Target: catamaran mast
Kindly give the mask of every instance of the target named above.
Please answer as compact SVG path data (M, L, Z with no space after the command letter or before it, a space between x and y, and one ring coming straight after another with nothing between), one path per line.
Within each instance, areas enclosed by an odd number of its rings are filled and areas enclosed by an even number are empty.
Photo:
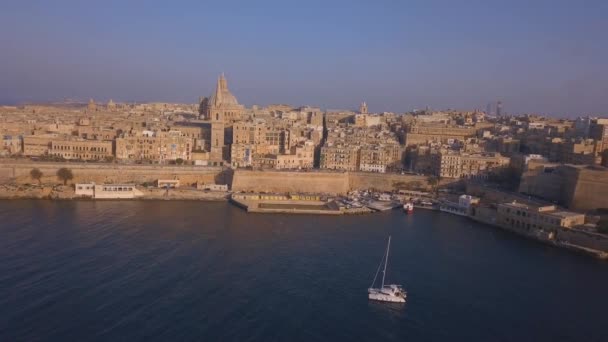
M388 244L387 247L385 263L383 273L382 284L381 288L385 287L384 286L386 271L388 260L389 253L390 247L391 236L389 236Z

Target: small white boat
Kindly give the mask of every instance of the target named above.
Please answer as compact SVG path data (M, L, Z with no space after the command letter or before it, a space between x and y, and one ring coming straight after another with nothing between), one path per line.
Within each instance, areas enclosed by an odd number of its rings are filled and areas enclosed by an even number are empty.
M393 284L389 285L385 285L385 279L389 253L391 237L389 236L388 244L386 251L378 268L372 284L368 290L368 298L371 300L383 301L388 302L393 302L404 303L406 298L406 292L402 289L401 285L397 285ZM374 288L375 283L379 273L382 267L384 265L382 272L382 282L380 288Z

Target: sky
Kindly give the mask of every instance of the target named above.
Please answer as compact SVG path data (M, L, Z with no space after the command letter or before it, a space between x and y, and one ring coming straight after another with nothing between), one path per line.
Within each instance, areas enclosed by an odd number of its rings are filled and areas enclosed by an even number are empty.
M326 109L356 109L361 101L366 101L371 112L401 112L428 107L435 109L485 109L489 102L501 100L505 111L511 113L536 113L557 116L608 115L608 0L399 0L395 1L331 0L184 1L82 0L1 0L0 5L0 103L45 102L66 99L126 102L172 102L195 103L199 96L211 95L219 74L224 72L231 90L240 102L248 106L278 103L319 106Z

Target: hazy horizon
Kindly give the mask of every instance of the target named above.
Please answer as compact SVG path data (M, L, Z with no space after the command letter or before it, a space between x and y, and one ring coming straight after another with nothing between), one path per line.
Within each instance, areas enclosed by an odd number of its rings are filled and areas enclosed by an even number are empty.
M445 1L426 1L361 3L347 1L292 3L282 1L201 3L197 1L124 3L119 0L93 4L64 0L51 3L7 0L0 4L0 43L4 50L0 57L0 104L59 101L68 98L84 101L90 98L103 102L112 99L117 102L164 102L195 103L198 97L211 95L220 72L225 72L231 91L246 106L278 103L319 106L325 109L356 109L361 101L366 101L371 112L402 112L429 107L436 109L484 109L489 102L502 101L507 113L539 113L557 116L606 115L606 96L608 92L608 47L604 35L608 30L608 3L597 0L582 3L574 1L469 1L466 5Z

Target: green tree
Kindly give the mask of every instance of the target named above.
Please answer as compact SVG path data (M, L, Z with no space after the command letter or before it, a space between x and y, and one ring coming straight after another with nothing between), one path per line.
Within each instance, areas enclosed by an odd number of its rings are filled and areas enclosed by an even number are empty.
M60 168L57 172L57 177L61 180L63 181L64 185L66 185L68 181L73 179L73 174L71 169L65 168Z
M184 162L185 161L181 158L177 158L175 161L177 165L182 165Z
M439 183L439 178L436 176L432 175L427 178L427 182L430 187L431 185L432 192L436 192L438 183Z
M41 179L43 175L43 173L37 168L35 168L31 170L30 173L31 178L38 181L39 185L41 184Z

